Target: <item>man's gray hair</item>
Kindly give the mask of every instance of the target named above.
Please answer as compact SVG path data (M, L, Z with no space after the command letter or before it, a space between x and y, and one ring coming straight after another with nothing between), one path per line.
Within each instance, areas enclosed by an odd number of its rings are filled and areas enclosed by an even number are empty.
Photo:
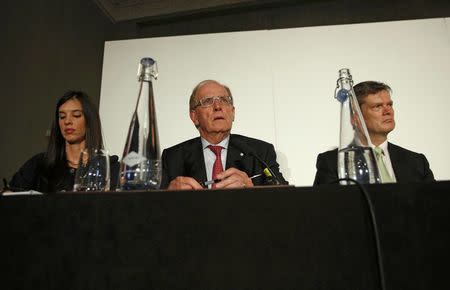
M233 98L231 92L231 90L227 86L222 84L217 81L213 80L203 80L195 86L190 96L189 102L189 106L190 110L194 110L198 104L198 100L196 98L197 93L199 89L205 85L212 83L214 83L224 87L226 90L228 94L231 99L231 104L233 104Z

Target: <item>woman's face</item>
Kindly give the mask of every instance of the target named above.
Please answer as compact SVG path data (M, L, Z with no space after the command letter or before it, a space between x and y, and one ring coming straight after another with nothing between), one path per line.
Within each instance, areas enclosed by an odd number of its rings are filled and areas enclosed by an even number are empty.
M81 143L85 141L85 119L83 110L80 102L77 98L72 98L67 101L59 107L59 126L61 133L63 137L66 141L66 143L72 144Z

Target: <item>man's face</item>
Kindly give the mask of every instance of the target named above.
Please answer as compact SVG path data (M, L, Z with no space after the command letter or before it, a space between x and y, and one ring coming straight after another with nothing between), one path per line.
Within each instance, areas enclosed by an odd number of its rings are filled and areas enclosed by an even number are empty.
M210 135L214 135L218 133L229 133L231 129L234 118L235 110L233 105L221 102L216 99L210 107L197 106L194 110L190 110L190 116L192 121L198 128L200 132L200 135L206 139ZM196 100L199 101L207 97L228 96L227 90L221 85L212 82L204 85L197 91Z
M395 127L394 112L393 108L393 104L389 91L383 90L377 93L368 95L363 99L363 104L361 105L361 109L368 131L371 136L382 136L386 137Z

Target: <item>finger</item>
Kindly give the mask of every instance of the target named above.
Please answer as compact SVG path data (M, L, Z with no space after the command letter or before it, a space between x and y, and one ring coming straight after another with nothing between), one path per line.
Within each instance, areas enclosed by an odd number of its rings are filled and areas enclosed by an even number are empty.
M242 177L243 178L248 177L246 173L242 171L232 167L218 174L217 175L217 179L226 179L232 176L233 175L238 175Z
M169 185L168 189L171 190L186 190L199 189L203 189L199 183L194 179L190 177L179 176L172 180Z
M249 177L246 172L239 170L235 168L230 168L226 170L217 175L218 178L223 180L223 181L227 180L220 185L218 187L216 184L216 188L243 187L252 187L254 186L252 181Z
M219 182L215 183L215 188L237 188L239 183L240 184L242 185L242 182L239 182L239 178L238 180L235 175L233 175L223 179Z
M217 183L216 184L216 188L238 188L251 187L254 185L253 184L251 180L246 174L241 174L235 173Z
M190 187L191 188L195 190L200 190L204 189L199 183L198 181L191 177L183 177L183 181L184 183L189 185Z

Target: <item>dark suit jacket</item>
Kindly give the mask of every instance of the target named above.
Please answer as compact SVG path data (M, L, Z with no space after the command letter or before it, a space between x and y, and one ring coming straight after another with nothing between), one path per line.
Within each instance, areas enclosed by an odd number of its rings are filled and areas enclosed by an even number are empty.
M402 183L426 181L435 181L434 176L430 168L426 157L422 154L411 151L391 143L388 143L388 148L389 154L397 182ZM336 183L338 179L337 166L337 149L327 151L318 155L316 165L316 174L314 182L314 185L333 183Z
M202 147L201 138L197 137L184 142L164 150L162 154L162 176L161 189L167 188L171 180L179 176L186 176L194 178L199 182L203 182L207 180L203 151ZM273 144L268 143L260 140L247 137L241 135L231 134L227 152L226 165L226 169L233 167L245 172L250 177L254 175L262 173L264 166L253 156L242 151L243 149L234 143L238 142L243 143L253 150L255 154L267 164L277 176L281 183L286 183L282 175L279 170L279 165L276 160L276 155ZM263 185L268 182L264 176L252 179L254 185Z

